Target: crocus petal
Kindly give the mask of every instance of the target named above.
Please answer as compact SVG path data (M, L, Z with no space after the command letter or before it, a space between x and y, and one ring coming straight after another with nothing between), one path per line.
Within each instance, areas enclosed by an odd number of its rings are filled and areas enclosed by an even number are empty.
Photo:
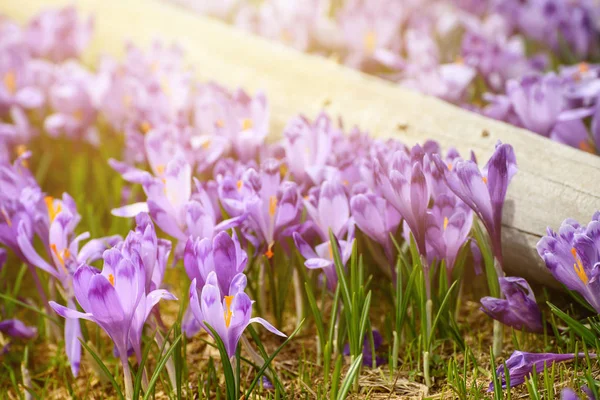
M138 202L118 208L112 209L111 214L118 217L124 217L129 218L134 217L140 213L149 213L149 208L147 202Z
M33 327L28 327L21 321L17 319L10 319L8 320L0 321L0 332L16 338L29 339L34 338L37 334L37 329Z
M83 313L79 311L63 306L53 301L50 301L49 304L54 310L56 313L65 318L76 319L83 319L91 321L96 321L92 313Z
M285 334L277 329L271 324L267 321L262 318L258 317L254 317L249 320L249 323L258 323L264 326L270 332L282 337L288 337Z
M80 341L83 337L81 333L80 323L78 319L74 318L66 318L65 325L65 350L67 354L73 375L77 376L79 371L81 356L81 345ZM74 308L75 305L72 299L68 301L69 308Z

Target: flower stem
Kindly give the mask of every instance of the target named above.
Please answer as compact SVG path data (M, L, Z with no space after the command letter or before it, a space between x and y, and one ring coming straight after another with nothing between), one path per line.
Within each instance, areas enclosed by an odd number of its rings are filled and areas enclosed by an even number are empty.
M127 351L125 347L124 351L119 351L121 355L121 360L123 368L124 381L125 389L125 396L127 400L133 400L133 388L131 374L127 356Z
M502 354L503 344L503 325L499 320L494 320L493 323L493 349L492 349L494 357L498 357Z
M296 327L300 326L302 320L303 314L303 301L302 290L299 276L298 272L294 267L293 272L293 280L295 300L296 314Z

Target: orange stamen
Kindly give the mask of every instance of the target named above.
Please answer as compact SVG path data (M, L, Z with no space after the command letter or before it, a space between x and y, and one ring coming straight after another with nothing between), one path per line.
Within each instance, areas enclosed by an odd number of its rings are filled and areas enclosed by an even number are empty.
M377 43L377 37L376 33L372 31L369 31L364 35L363 40L363 44L367 52L371 54L375 51Z
M242 124L242 130L247 130L252 128L253 126L253 122L251 119L245 118L247 119L243 119Z
M328 245L328 250L329 258L333 260L333 252L331 242L329 242Z
M8 72L4 74L3 81L4 85L9 93L11 94L15 94L17 89L16 75L14 71L8 71Z
M575 248L571 248L571 252L575 260L574 269L581 281L586 285L588 284L589 280L581 261L577 254L576 250Z
M55 244L51 244L50 246L51 250L56 257L59 261L62 267L64 268L65 264L63 256L59 253Z
M488 182L488 178L485 176L483 176L482 179L485 184L489 183Z
M243 182L242 180L238 180L236 184L238 192L239 191L241 191L243 186Z
M444 217L443 225L443 229L446 230L449 222L448 217Z
M269 201L269 214L272 218L275 214L277 205L277 200L276 196L270 196Z
M164 164L160 164L156 166L156 170L158 174L159 175L163 175L165 171L165 166Z
M282 177L286 175L288 171L287 165L285 164L281 164L280 167L280 174Z
M24 154L27 150L27 147L25 145L21 144L21 145L16 146L16 152L18 156L20 156Z
M450 172L451 170L452 172L453 166L453 165L450 161L449 163L448 161L447 166Z
M113 274L109 274L108 277L108 279L111 285L114 286L115 282L115 278Z
M215 123L218 128L223 128L224 126L224 121L220 119L215 122L217 123Z
M145 134L148 133L152 128L152 127L149 122L145 121L140 124L140 129L144 135Z
M62 208L61 204L59 203L56 207L55 209L54 204L54 198L51 196L46 196L44 199L45 202L47 207L48 213L50 220L50 222L53 222L56 217L60 212Z
M265 256L269 259L271 259L273 257L274 253L272 250L274 245L274 243L270 243L272 244L269 244L268 249L265 253Z
M349 185L349 181L347 180L343 180L343 182L342 182L344 186L348 186Z
M203 143L201 147L205 150L209 149L211 145L211 142L212 141L208 140L207 141Z
M585 62L582 62L578 64L578 69L580 74L583 74L589 71L589 64Z
M224 297L225 303L225 309L224 314L225 324L227 328L229 328L233 314L231 310L231 307L234 296L226 296Z

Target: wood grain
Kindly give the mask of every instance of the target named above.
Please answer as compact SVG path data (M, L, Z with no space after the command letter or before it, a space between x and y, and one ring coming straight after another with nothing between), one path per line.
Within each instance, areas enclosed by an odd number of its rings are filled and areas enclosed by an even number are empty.
M567 216L587 223L593 213L600 208L600 158L559 144L517 128L482 117L436 99L403 89L391 83L341 66L330 60L300 53L227 26L219 22L155 0L83 0L74 2L82 12L95 14L96 31L92 45L85 55L85 60L91 63L101 54L121 55L126 39L145 47L156 37L166 42L177 41L186 51L186 58L200 79L215 80L229 87L241 86L252 91L265 90L271 105L272 115L272 132L279 134L287 120L298 113L314 116L325 107L330 114L342 117L346 126L357 125L380 137L395 137L410 145L428 138L437 140L443 147L456 146L464 155L472 148L480 160L487 160L498 140L514 145L520 170L509 189L504 215L504 252L508 271L537 281L553 284L551 278L537 254L535 245L548 226L557 228ZM24 22L43 7L74 3L60 0L0 0L0 12Z

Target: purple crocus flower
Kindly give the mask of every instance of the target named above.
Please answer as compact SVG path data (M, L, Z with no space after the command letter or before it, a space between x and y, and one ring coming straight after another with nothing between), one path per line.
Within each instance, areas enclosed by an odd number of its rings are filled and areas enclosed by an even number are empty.
M26 325L21 321L17 319L9 319L7 320L0 321L0 332L1 332L15 338L26 339L30 339L34 338L37 334L37 329L34 327L30 327Z
M395 234L400 222L400 218L397 211L382 198L371 193L360 193L353 196L350 201L352 218L360 230L372 239L382 245L389 260L392 260L393 246L389 234L391 233Z
M74 200L65 192L61 201L48 196L44 199L46 204L49 222L47 242L48 243L47 256L49 262L35 250L29 226L25 220L19 221L16 240L24 261L44 271L54 277L61 284L68 306L75 309L74 298L75 294L72 281L74 273L80 264L93 262L101 258L103 251L115 244L122 239L118 235L90 240L79 250L79 243L90 236L88 232L75 236L74 231L81 218L77 211ZM81 346L79 340L82 336L79 322L74 319L66 319L64 332L66 351L73 374L77 376L79 369L81 354Z
M171 249L171 242L157 237L154 225L148 214L144 213L140 213L135 217L136 227L134 231L130 231L125 240L118 244L117 247L126 256L131 259L135 258L136 254L140 256L143 264L146 276L145 283L145 289L148 293L161 287L165 271L167 262Z
M217 211L213 207L212 201L197 180L195 186L197 192L193 193L191 166L186 162L182 155L177 155L174 159L168 162L166 167L160 165L155 168L159 176L154 176L147 172L129 166L115 160L109 160L110 165L116 170L122 174L125 180L135 183L141 183L147 196L147 201L133 204L112 210L113 215L125 217L135 216L141 212L148 212L152 218L161 229L178 240L182 244L178 247L177 256L183 249L183 245L190 235L194 237L212 237L215 233L232 227L238 224L246 216L240 216L217 224Z
M532 75L526 76L519 80L510 80L507 84L507 95L511 102L514 111L519 118L520 124L524 127L541 135L548 137L558 120L558 116L566 107L564 95L566 80L552 73L544 75Z
M212 239L206 238L202 239L198 238L194 239L190 238L187 243L184 254L184 266L188 275L191 280L196 280L197 286L199 290L203 287L210 272L216 271L219 285L221 292L225 293L228 291L234 277L245 270L248 259L246 251L242 249L235 231L231 236L226 232L221 232Z
M376 183L381 189L383 196L400 214L411 230L420 253L424 256L426 255L426 215L430 198L430 189L424 171L424 165L429 164L429 157L420 146L416 145L408 156L405 151L396 151L393 155L386 171L376 162L375 177Z
M50 9L39 14L29 22L26 32L26 37L28 45L31 51L35 56L48 58L55 62L61 62L69 58L77 58L87 45L91 37L93 28L93 18L91 17L84 21L78 16L76 8L73 6L57 9Z
M269 109L266 97L262 92L252 97L240 89L232 93L215 84L208 84L200 88L195 104L194 116L196 130L205 135L209 135L215 138L201 138L200 143L210 145L212 140L223 141L218 137L227 139L228 145L219 144L219 148L231 148L237 157L243 161L248 161L257 157L268 133L269 125Z
M438 170L442 172L449 189L474 211L483 223L491 239L494 256L502 266L501 227L502 211L509 182L517 171L515 154L511 145L498 143L492 156L481 171L473 160L456 160L451 170L437 155L433 157Z
M79 267L75 273L73 280L73 286L76 298L83 311L79 311L72 305L65 307L54 302L50 302L51 307L61 316L68 319L84 319L92 321L99 325L112 338L124 369L126 392L131 399L131 380L127 357L129 345L133 347L135 353L141 361L141 337L142 329L152 309L161 299L176 300L175 296L165 290L159 289L147 293L145 289L146 274L141 256L135 252L129 257L121 252L115 247L104 252L104 268L101 272L85 264Z
M243 332L250 323L256 322L262 324L268 331L283 337L287 337L265 320L259 317L251 318L253 303L244 291L247 282L243 274L237 275L245 279L234 279L228 290L228 295L222 296L216 272L212 271L208 276L199 299L196 282L192 281L190 288L190 306L194 316L204 329L212 336L211 332L205 327L207 322L216 332L224 343L229 358L235 356L237 346Z
M293 237L296 246L301 254L306 260L304 264L308 269L322 269L327 279L328 288L333 291L336 288L338 279L334 263L333 250L330 240L319 244L315 247L310 246L298 232L294 232ZM337 240L337 245L340 252L340 259L345 266L351 256L354 243L354 239L348 241L342 240Z
M226 211L231 215L247 216L242 227L242 231L247 239L256 247L267 247L266 254L270 259L273 254L272 249L277 239L289 236L293 232L303 228L304 224L300 224L301 208L301 198L296 183L289 181L281 181L280 163L273 159L268 159L262 165L259 171L251 168L246 171L241 179L234 185L230 179L223 179L220 185L219 192L222 204Z
M97 145L97 133L94 125L96 114L94 92L94 76L77 62L67 62L58 69L55 81L50 89L49 100L54 112L47 117L44 122L44 130L52 136L64 135L71 138L83 138L89 142Z
M212 272L217 272L217 278L221 293L228 293L230 287L234 279L246 269L248 258L246 252L242 249L236 234L235 230L231 236L225 232L221 232L212 239L208 238L204 238L188 239L183 256L185 269L190 279L196 282L197 290L201 291L206 282L208 275ZM197 333L201 327L194 317L189 307L184 315L183 329L188 337L191 337Z
M436 198L433 206L427 213L426 243L428 248L427 255L430 262L435 258L445 260L449 282L451 281L451 277L455 262L461 249L467 240L472 226L472 212L462 201L452 194L441 194Z
M306 118L302 116L298 116L289 121L283 133L284 137L283 144L286 154L286 159L289 170L294 179L301 184L320 184L324 178L327 162L331 155L335 135L330 118L325 113L321 113L312 123Z
M585 395L585 397L579 397L575 391L569 388L564 388L561 392L561 400L594 400L596 399L592 392L588 387L584 385L581 389L581 390Z
M530 376L534 368L538 374L543 371L544 367L549 368L556 362L572 361L575 357L585 357L585 353L574 354L538 353L532 353L516 351L505 362L510 378L510 387L517 386L525 382L526 377ZM496 372L502 383L502 387L506 389L506 381L504 365L499 365ZM488 392L493 391L494 386L492 381L488 387ZM589 354L589 356L595 358L596 354Z
M594 214L590 223L586 226L581 226L577 221L570 219L564 221L556 233L549 227L546 235L538 242L537 247L538 254L545 261L546 265L555 278L569 289L579 292L594 309L600 313L600 282L598 278L600 273L600 211Z
M344 185L339 181L332 181L326 180L321 184L319 193L311 192L318 195L308 197L304 202L305 207L307 212L322 240L328 240L330 229L337 238L342 238L349 228L350 208L348 199Z
M528 283L525 279L517 277L500 277L499 282L503 298L499 299L491 297L485 297L481 299L482 311L492 318L498 320L504 324L512 327L518 330L525 330L536 333L542 333L543 329L542 314L537 304L532 290Z

